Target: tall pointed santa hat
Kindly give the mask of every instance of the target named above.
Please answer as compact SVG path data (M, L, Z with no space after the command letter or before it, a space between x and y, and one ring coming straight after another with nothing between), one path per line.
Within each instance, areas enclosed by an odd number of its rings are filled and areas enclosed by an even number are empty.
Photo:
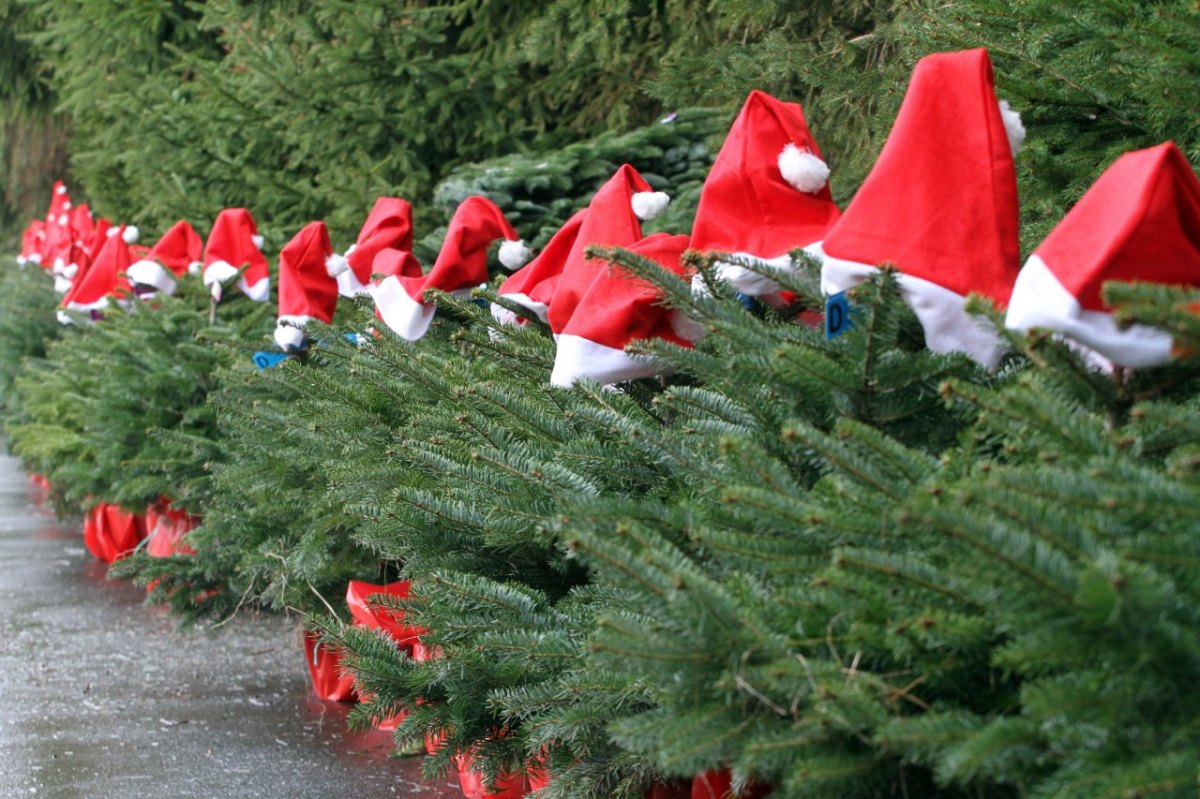
M43 251L46 239L46 225L44 221L39 219L33 219L22 233L21 253L17 256L18 265L24 266L29 263L41 264L44 257Z
M997 332L985 321L967 314L962 306L968 293L981 294L1006 307L1019 267L1017 191L1013 155L1025 135L1018 116L995 98L992 68L986 49L929 55L918 62L894 126L873 169L839 221L822 241L808 250L823 262L822 289L830 295L850 288L877 271L878 264L894 264L898 270L900 290L924 326L927 347L936 352L962 351L991 369L1004 351Z
M86 248L95 232L96 224L92 213L87 203L82 203L72 208L69 213L69 224L75 239L77 246Z
M333 252L325 222L315 221L303 228L280 252L278 298L278 321L274 336L276 342L285 352L298 352L306 348L303 326L313 318L328 324L332 322L338 296L337 281L326 271L326 261Z
M1168 332L1142 324L1120 329L1100 294L1104 281L1139 281L1200 287L1200 182L1176 146L1169 142L1123 155L1105 171L1028 259L1015 284L1006 317L1006 327L1019 330L1041 327L1060 332L1123 367L1147 367L1170 360L1173 340Z
M69 213L73 207L66 185L61 181L55 181L52 187L52 193L46 216L46 223L50 226L56 226L69 227L70 223Z
M562 332L580 300L598 272L606 267L602 262L586 259L585 250L588 245L628 247L643 239L641 221L653 218L665 210L670 198L663 192L655 192L633 166L625 163L593 196L579 230L566 258L547 311L547 319L555 335Z
M510 269L518 265L529 255L527 249L501 211L492 201L480 196L473 196L465 199L457 208L451 220L443 246L431 271L423 277L394 276L383 279L372 290L378 317L398 335L410 341L418 340L426 333L434 315L435 306L425 300L424 291L431 289L465 295L488 279L487 248L495 239L505 239L500 248L500 262Z
M392 248L388 248L376 253L371 269L372 275L378 275L382 278L392 277L411 278L420 278L424 273L420 263L410 251Z
M61 307L68 310L98 312L108 307L114 298L120 303L126 302L133 291L125 275L133 260L126 237L129 225L110 229L105 241L96 258L82 274L62 300ZM59 313L59 321L68 325L72 320L65 313Z
M337 254L331 255L327 265L328 274L337 279L340 295L348 297L369 294L374 260L376 255L384 249L411 251L413 242L411 205L403 199L391 197L380 197L376 201L358 235L356 242L342 255Z
M133 263L128 270L129 279L136 286L150 286L169 295L174 294L177 287L177 279L187 274L198 274L201 268L202 242L201 237L187 221L180 220L165 233L144 258Z
M203 284L212 287L214 297L219 301L222 292L221 285L237 274L242 267L246 267L238 282L238 287L251 300L261 302L270 298L270 281L268 263L261 250L263 242L252 216L246 208L226 208L218 214L205 246L203 261Z
M758 90L751 92L731 128L703 186L691 239L692 249L727 253L783 269L790 267L789 251L811 245L823 238L840 214L828 187L829 171L807 126L801 105L781 101ZM719 261L715 264L718 275L732 283L739 292L755 296L777 292L780 287L772 280L735 263Z
M555 233L541 253L527 264L509 276L499 287L498 295L529 310L531 317L535 316L545 322L549 305L559 278L577 238L588 210L584 209L577 212ZM494 302L491 307L492 316L501 324L516 325L523 323L516 313Z
M626 353L625 347L636 340L661 339L689 348L693 343L686 328L675 329L673 311L661 305L661 294L654 285L617 266L604 263L576 306L573 314L557 338L557 349L551 380L552 385L568 387L584 377L606 384L654 375L662 370L656 358ZM683 278L685 271L679 260L689 245L689 236L657 233L629 247L630 251L656 262Z

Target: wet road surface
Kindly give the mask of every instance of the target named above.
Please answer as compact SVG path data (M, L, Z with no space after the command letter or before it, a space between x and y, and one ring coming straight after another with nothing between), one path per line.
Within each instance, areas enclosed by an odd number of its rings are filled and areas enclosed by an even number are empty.
M144 591L126 583L106 581L103 567L84 550L78 522L62 525L37 504L37 493L12 458L0 457L0 797L49 797L53 799L139 799L146 797L213 799L369 799L378 798L449 799L463 795L449 777L430 785L419 782L419 758L392 758L389 733L351 734L343 723L349 706L321 701L310 693L295 622L277 617L235 619L216 633L177 633L164 610L143 607Z

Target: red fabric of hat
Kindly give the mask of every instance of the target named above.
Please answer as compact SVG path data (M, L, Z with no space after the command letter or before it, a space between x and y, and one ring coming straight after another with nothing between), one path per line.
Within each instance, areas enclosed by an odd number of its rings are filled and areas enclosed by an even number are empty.
M376 201L359 233L355 243L342 255L332 255L327 265L329 274L337 278L341 295L351 297L369 293L369 287L372 281L372 271L376 255L384 249L411 251L413 242L412 213L410 204L403 199L392 197L380 197Z
M1184 156L1172 142L1122 155L1097 180L1028 259L1015 284L1005 326L1022 331L1039 326L1060 332L1119 366L1146 367L1170 360L1173 342L1168 332L1139 324L1121 330L1100 295L1105 281L1140 281L1185 286L1200 286L1200 183Z
M110 230L96 258L75 282L71 289L63 298L61 307L69 310L98 312L108 307L113 298L124 303L133 293L125 274L133 260L124 235L128 226L121 226ZM60 314L60 320L69 324L69 317Z
M1017 190L1013 160L1015 113L1004 116L993 89L993 71L986 49L929 55L918 62L894 126L873 169L847 209L813 253L823 259L822 282L827 294L846 290L872 274L880 264L893 264L899 270L901 289L925 328L927 346L937 352L962 351L988 366L994 365L1002 350L996 332L961 309L967 294L979 293L1005 307L1019 268Z
M372 289L378 317L398 335L410 341L418 340L426 333L436 309L425 297L425 291L433 289L464 295L488 280L487 253L489 245L497 239L505 239L501 247L501 257L509 266L516 263L515 256L527 251L512 226L493 202L479 195L466 198L458 207L450 222L442 248L432 269L422 277L387 277Z
M150 286L171 296L177 289L177 279L189 273L198 273L200 269L203 244L201 237L187 221L180 220L171 227L150 250L147 256L130 265L128 273L131 282L136 285Z
M333 253L325 222L315 221L303 228L283 249L280 254L278 300L278 324L273 337L284 351L297 351L305 347L303 326L313 318L328 324L332 322L338 296L337 281L326 271L326 260Z
M203 283L213 287L214 296L219 300L222 291L219 287L235 275L242 267L246 267L238 282L239 289L253 301L266 301L270 294L270 279L268 263L261 250L262 238L258 233L256 223L246 208L226 208L218 214L205 246L203 261Z
M799 104L781 101L761 91L752 91L737 116L703 186L691 238L694 250L734 253L764 259L772 259L820 240L841 214L832 199L827 180L829 172Z
M22 231L22 240L21 251L17 259L18 263L23 266L29 263L41 264L44 258L44 251L46 236L46 223L39 219L35 219Z
M674 311L661 305L661 294L652 283L635 277L623 268L601 262L601 268L580 300L557 340L556 358L551 378L552 385L567 387L584 378L607 384L654 375L662 370L656 358L626 353L625 347L636 340L659 339L690 348L692 341L680 334L673 324ZM654 261L683 278L685 271L679 260L689 245L689 236L657 233L629 247L629 251Z
M508 300L530 310L530 316L535 316L545 322L549 305L559 278L578 237L588 210L584 209L577 212L555 233L541 253L523 267L511 274L499 287L498 294ZM502 324L517 325L524 321L509 309L493 303L491 310L494 318Z
M70 222L69 213L73 206L67 187L62 181L55 181L52 187L52 192L45 220L48 225L53 226L69 227Z
M410 251L390 248L379 251L374 258L372 269L372 273L384 277L408 277L419 278L424 274L419 262Z
M634 167L625 163L593 196L563 266L547 311L547 319L555 335L562 332L582 297L599 271L606 268L602 262L586 259L585 254L586 246L628 247L643 239L641 221L656 215L664 209L668 200L665 194L654 191Z

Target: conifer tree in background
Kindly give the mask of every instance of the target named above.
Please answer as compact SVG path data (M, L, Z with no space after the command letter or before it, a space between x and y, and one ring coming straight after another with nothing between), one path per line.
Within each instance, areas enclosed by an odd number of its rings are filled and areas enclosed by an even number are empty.
M44 212L46 176L65 176L66 160L66 118L54 112L54 100L31 46L23 37L34 30L29 17L15 2L0 4L0 242L8 245L8 236L26 223L28 219ZM13 248L5 246L6 254Z

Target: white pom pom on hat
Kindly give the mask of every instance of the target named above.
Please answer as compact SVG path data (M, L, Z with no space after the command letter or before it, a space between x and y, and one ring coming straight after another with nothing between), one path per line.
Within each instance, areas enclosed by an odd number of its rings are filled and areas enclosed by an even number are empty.
M514 270L525 264L529 260L531 252L522 240L505 239L500 246L498 256L501 264L508 270Z
M262 235L258 234L254 234L251 238L255 246L260 250L262 250L264 243L264 239Z
M784 179L797 190L811 194L821 191L827 184L830 174L830 170L826 163L807 148L801 148L789 142L780 153L778 159L779 170Z
M639 219L646 220L654 219L664 211L670 202L670 197L664 192L656 191L634 192L631 198L631 206L635 214Z
M1026 131L1019 112L1012 109L1006 100L1000 99L998 103L1001 116L1012 154L1015 156L1021 149L1026 136Z
M122 239L128 244L132 244L137 242L140 236L140 231L135 225L127 225L122 232Z
M335 253L327 258L325 264L327 274L331 277L335 278L349 270L350 266L348 259L343 255Z
M57 195L62 195L67 193L67 189L65 185L60 185L55 189Z

